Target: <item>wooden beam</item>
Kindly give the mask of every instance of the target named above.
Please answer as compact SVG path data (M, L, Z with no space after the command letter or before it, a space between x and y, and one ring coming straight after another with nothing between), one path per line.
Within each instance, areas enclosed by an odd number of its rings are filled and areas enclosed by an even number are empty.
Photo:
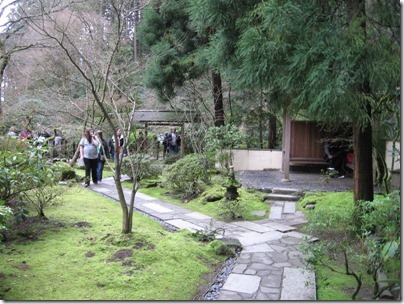
M289 182L290 159L291 131L291 118L289 113L288 110L285 110L284 121L283 143L283 162L282 166L284 175L284 177L281 181L288 182Z

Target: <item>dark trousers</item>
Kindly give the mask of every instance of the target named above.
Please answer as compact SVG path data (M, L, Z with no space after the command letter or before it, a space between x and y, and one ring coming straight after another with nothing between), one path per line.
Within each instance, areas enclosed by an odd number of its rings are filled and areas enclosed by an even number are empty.
M93 183L97 183L98 182L97 173L98 157L97 159L93 159L83 158L85 167L85 180L86 184L89 184L90 182L90 172L91 174L91 175Z
M177 154L178 152L178 146L175 144L170 144L170 153L172 153Z
M98 160L97 167L97 180L100 181L102 180L103 169L105 164L105 161Z

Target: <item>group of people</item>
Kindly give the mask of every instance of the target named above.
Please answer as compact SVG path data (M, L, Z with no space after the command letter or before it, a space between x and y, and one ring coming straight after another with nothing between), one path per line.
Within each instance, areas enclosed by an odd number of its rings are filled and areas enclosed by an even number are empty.
M324 145L324 151L325 153L324 158L326 162L330 164L332 170L335 170L335 176L339 178L343 178L347 175L352 174L354 164L353 159L353 151L349 150L347 151L342 143L337 141L335 142L330 141L326 141Z
M11 126L7 134L11 138L30 141L35 140L42 143L46 144L50 144L54 146L60 146L64 143L67 143L61 131L57 129L55 134L52 134L44 128L42 128L38 131L36 135L28 127L24 127L21 131L18 131L17 127Z
M170 153L175 154L179 153L179 148L181 145L181 138L180 134L177 133L176 128L172 128L170 132L165 133L163 141L163 157Z
M103 133L100 129L96 132L91 128L85 131L84 135L79 144L80 149L80 159L83 160L85 168L85 187L90 186L90 176L94 184L97 184L102 181L103 170L106 160L111 158L114 162L116 151L120 159L124 154L123 147L124 143L124 139L120 128L115 129L118 141L117 143L113 135L108 143L103 137Z

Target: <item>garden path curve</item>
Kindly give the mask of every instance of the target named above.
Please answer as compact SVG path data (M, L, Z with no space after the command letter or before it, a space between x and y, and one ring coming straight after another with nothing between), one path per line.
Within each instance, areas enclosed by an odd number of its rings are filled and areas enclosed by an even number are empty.
M211 217L163 201L138 192L135 201L135 209L140 211L176 229L187 229L192 232L199 230L220 230L224 231L223 235L218 235L217 239L237 239L241 245L242 250L235 261L234 266L217 293L215 300L298 300L306 301L316 300L316 291L315 274L309 268L297 246L304 238L311 237L296 231L296 226L306 222L305 216L294 208L297 198L290 194L297 192L289 188L289 192L284 189L278 189L280 194L266 198L271 205L271 212L267 219L252 222L246 221L230 222L228 223L216 220ZM104 178L101 184L95 185L91 184L90 189L118 201L118 198L113 178ZM130 198L130 190L125 188L124 192L128 202Z

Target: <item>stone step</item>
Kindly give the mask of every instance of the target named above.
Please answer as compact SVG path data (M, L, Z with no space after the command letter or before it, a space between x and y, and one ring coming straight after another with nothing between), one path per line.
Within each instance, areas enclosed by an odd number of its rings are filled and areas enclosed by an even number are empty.
M291 195L302 196L303 194L300 190L296 189L284 188L273 188L272 190L272 194L284 194Z
M284 194L280 194L272 193L264 196L264 200L269 201L298 201L301 197L297 195Z
M283 275L282 288L280 300L283 301L299 300L308 301L315 301L317 297L316 296L316 290L315 273L306 269L300 268L295 268L285 267Z

